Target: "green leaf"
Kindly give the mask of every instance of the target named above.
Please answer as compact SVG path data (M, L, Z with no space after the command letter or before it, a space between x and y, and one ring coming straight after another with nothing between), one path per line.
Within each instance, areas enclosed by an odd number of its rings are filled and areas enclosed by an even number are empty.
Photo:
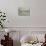
M3 25L0 26L3 28Z
M5 16L4 16L2 17L7 17Z
M5 16L5 13L4 14Z
M2 13L1 11L0 13Z

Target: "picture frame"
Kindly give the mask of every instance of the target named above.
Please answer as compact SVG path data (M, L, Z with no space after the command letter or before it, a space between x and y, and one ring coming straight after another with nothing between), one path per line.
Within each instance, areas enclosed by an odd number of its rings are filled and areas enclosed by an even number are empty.
M18 15L21 16L30 16L30 8L20 8L22 7L18 8Z

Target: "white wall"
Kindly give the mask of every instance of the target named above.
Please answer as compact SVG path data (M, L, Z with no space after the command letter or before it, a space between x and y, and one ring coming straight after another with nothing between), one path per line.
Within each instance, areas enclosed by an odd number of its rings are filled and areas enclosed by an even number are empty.
M8 23L6 25L9 27L46 27L46 0L0 0L0 9L6 12L7 18L8 16ZM18 13L18 9L19 7L23 7L30 8L30 16L19 16Z

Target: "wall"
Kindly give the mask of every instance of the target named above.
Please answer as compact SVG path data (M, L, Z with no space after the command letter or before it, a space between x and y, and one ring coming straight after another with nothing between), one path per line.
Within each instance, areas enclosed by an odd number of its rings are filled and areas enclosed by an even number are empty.
M8 19L8 21L6 25L8 27L46 27L46 0L0 0L0 9L3 11L5 11ZM30 16L19 16L18 13L18 9L19 7L23 7L30 8Z

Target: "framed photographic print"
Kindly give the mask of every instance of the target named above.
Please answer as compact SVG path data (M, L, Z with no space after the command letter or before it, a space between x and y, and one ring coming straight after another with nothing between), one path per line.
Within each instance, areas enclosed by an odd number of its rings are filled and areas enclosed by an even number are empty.
M21 16L30 16L30 8L18 8L18 15Z

